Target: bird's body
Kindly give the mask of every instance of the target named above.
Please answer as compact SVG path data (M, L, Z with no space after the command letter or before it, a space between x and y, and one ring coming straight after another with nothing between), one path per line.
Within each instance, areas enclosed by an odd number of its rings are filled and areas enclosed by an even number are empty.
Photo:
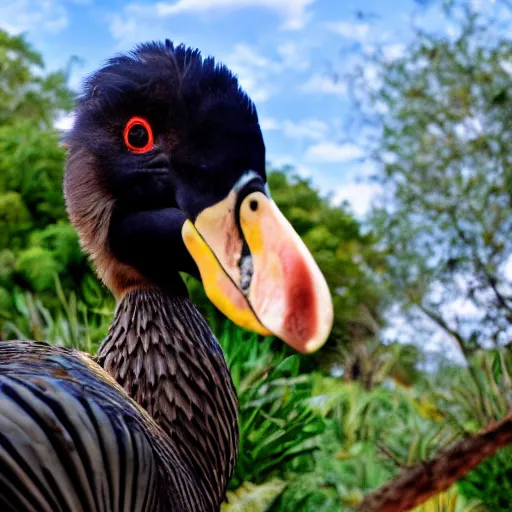
M172 297L157 291L131 292L120 304L109 334L99 351L99 362L77 350L24 341L1 342L0 347L0 511L86 512L129 511L206 511L218 509L233 469L237 451L236 397L221 350L209 328L195 307L186 299Z
M186 272L202 280L208 296L231 320L263 334L275 334L305 353L316 349L326 340L332 321L332 306L328 288L309 252L269 197L265 172L265 150L255 108L228 69L192 50L167 43L142 45L130 54L112 59L86 83L67 142L68 150L64 187L68 215L99 276L118 300L114 321L95 359L73 350L22 341L0 342L0 511L18 512L200 512L219 511L239 452L235 392L221 348L199 311L191 304L179 272Z
M131 291L120 303L108 335L98 351L98 362L154 420L173 443L173 451L186 466L193 478L196 491L207 498L209 507L219 507L233 471L238 451L237 402L234 387L221 349L210 328L194 305L186 298L172 296L158 289Z
M161 504L170 502L164 491L169 488L161 479L158 468L162 464L157 427L145 413L128 399L127 395L93 362L78 352L41 343L15 341L2 343L0 354L0 509L7 512L34 511L54 512L59 511L153 511L166 510Z

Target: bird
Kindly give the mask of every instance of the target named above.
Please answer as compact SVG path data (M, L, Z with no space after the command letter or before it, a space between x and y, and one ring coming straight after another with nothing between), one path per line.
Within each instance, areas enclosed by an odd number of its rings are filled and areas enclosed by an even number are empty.
M114 316L107 335L94 356L41 342L9 341L0 342L0 509L4 511L148 511L218 511L223 501L238 455L237 397L222 350L207 322L189 299L182 272L200 280L210 301L234 323L263 335L274 335L300 352L309 353L323 346L331 330L333 314L329 287L308 249L270 197L265 168L265 147L255 105L226 66L196 49L166 41L140 44L130 52L114 56L85 80L74 114L74 123L64 142L67 149L63 188L68 216L97 274L116 299Z

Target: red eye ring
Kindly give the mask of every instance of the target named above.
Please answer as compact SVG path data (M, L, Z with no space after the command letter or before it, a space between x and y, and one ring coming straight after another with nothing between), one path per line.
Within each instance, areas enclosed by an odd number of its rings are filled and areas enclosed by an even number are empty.
M127 123L123 132L124 141L126 146L131 152L139 154L145 153L151 150L154 145L154 139L152 130L150 124L143 117L133 116ZM138 127L142 127L144 129L136 131L133 129Z

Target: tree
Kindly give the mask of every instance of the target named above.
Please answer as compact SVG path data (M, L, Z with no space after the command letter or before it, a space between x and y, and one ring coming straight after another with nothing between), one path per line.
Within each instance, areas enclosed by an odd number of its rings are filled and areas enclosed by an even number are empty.
M371 125L376 136L370 143L370 154L380 170L378 175L387 193L382 199L382 206L374 210L371 222L387 255L386 278L390 291L415 325L428 319L456 342L466 356L481 347L503 346L510 343L512 332L512 274L508 269L512 259L512 154L510 150L512 137L512 86L512 41L498 20L502 7L496 4L496 17L475 12L470 1L450 1L444 8L445 20L456 28L457 36L428 33L417 27L413 40L404 56L391 62L377 58L365 59L365 66L372 63L379 79L368 84L362 67L355 78L358 104L363 119Z
M41 55L32 49L23 36L12 36L0 28L0 126L26 120L37 121L37 125L47 128L51 128L58 114L62 111L69 111L73 104L73 95L67 84L68 72L61 70L43 75L39 72L45 69Z
M408 315L415 341L420 342L431 336L424 324L429 321L456 342L468 362L467 373L458 386L451 382L454 403L449 406L442 398L443 391L433 394L437 409L467 437L417 466L404 468L402 475L366 497L359 510L407 510L444 489L473 469L458 488L464 494L486 498L484 504L490 504L491 486L482 486L495 466L506 482L510 449L505 449L476 468L484 459L511 442L510 371L497 372L496 358L488 372L481 373L481 348L510 347L512 331L512 276L509 269L512 258L512 244L509 236L512 219L511 95L512 43L499 17L510 20L511 11L498 1L493 13L479 12L475 2L451 0L443 3L443 11L452 35L429 33L418 27L403 57L390 61L377 54L365 58L354 79L354 96L366 130L369 155L375 162L385 192L370 218L370 224L378 236L381 249L387 254L384 272L389 291L402 313ZM502 494L493 502L510 504L508 491L497 492L495 487L493 494ZM366 81L368 64L372 66L373 83ZM483 430L479 433L467 429L476 425Z
M80 286L85 276L90 277L91 272L80 250L75 232L68 223L62 191L62 183L65 154L59 140L60 136L53 126L58 116L69 111L74 103L74 94L67 85L68 71L45 73L41 56L31 48L23 36L12 36L0 29L0 298L0 320L11 317L16 303L12 298L16 291L26 289L39 292L48 292L48 301L55 297L55 278L57 274L69 286Z

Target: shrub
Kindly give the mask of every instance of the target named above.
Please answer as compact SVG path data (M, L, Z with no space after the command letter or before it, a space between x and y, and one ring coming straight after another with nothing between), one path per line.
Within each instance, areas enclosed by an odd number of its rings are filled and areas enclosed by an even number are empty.
M510 512L512 509L512 448L505 448L486 460L469 473L458 484L461 493L468 498L480 500L485 505L488 512Z
M20 252L18 260L17 269L20 276L30 289L36 292L48 291L54 289L55 278L61 268L58 262L56 261L51 252L40 247L33 247Z

